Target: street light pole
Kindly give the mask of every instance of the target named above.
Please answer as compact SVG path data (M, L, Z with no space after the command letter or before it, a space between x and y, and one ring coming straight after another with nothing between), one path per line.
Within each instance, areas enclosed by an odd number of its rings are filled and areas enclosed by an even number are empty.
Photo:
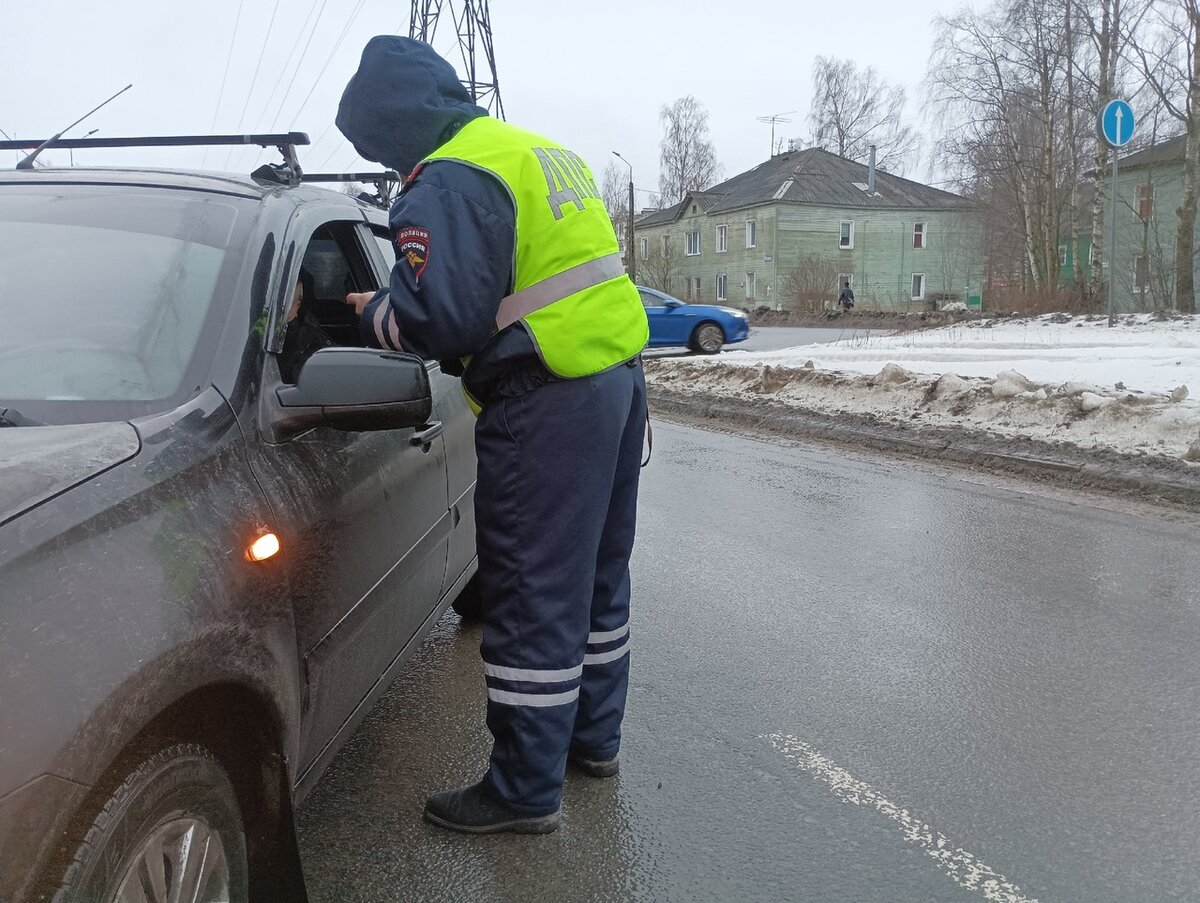
M629 167L628 200L628 212L627 241L629 264L628 263L629 276L632 282L636 283L636 252L634 230L635 203L632 165L617 152L613 151L614 155Z

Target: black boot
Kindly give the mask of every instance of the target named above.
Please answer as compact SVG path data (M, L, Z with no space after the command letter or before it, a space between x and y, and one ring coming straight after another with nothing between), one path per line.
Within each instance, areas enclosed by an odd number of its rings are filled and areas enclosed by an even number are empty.
M569 764L592 777L599 778L606 778L616 776L619 772L619 756L614 756L609 759L598 759L589 757L584 754L572 751L568 757Z
M560 811L540 816L532 816L515 811L491 792L481 782L475 784L435 794L427 801L424 812L426 820L441 827L465 833L482 834L505 832L535 834L551 833L559 827Z

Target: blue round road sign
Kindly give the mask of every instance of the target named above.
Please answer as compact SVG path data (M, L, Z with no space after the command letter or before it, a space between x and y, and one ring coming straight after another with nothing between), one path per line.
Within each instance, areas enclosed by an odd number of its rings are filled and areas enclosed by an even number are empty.
M1109 145L1119 148L1128 144L1133 135L1136 123L1133 111L1129 103L1123 100L1109 101L1098 116L1098 125L1100 134Z

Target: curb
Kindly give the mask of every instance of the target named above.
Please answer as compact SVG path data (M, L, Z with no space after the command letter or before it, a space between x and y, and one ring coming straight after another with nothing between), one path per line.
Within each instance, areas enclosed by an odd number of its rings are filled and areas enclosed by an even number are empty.
M1125 495L1137 495L1140 500L1200 510L1200 468L1182 461L1137 459L1105 451L1088 452L1029 439L1008 440L983 433L922 428L920 436L904 435L904 428L858 416L824 414L766 402L763 407L751 409L709 396L674 393L648 385L651 412L669 419L672 414L686 421L716 421L750 431L831 442L857 448L943 461L976 469L1015 474L1065 486Z

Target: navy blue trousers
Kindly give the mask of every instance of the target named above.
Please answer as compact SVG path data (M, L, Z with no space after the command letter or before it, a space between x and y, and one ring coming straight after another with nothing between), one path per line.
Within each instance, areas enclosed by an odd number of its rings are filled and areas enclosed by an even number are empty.
M513 808L532 816L558 810L568 753L572 749L590 758L610 758L618 753L628 684L630 579L628 566L634 540L638 482L646 417L645 385L640 361L589 377L551 382L515 397L498 399L486 405L476 425L478 472L475 501L483 629L481 650L488 693L487 723L495 741L484 782Z

